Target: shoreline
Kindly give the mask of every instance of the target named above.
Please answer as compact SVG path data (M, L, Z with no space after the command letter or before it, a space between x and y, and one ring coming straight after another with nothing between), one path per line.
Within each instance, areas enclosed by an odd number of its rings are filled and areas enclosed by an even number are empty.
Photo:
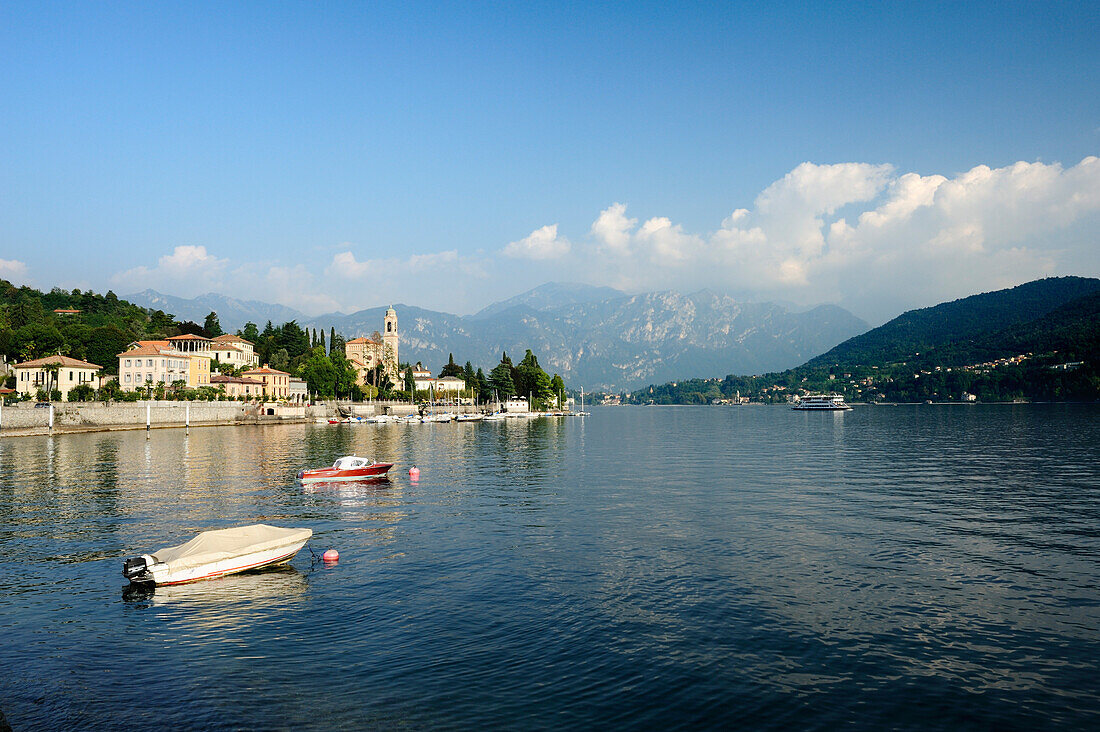
M0 439L19 437L50 436L65 434L75 434L125 431L173 429L186 429L209 427L244 426L254 426L284 424L304 424L313 423L315 419L300 417L261 417L242 420L227 420L209 421L187 424L183 422L169 422L149 424L79 425L57 425L52 430L48 427L4 428L0 429Z

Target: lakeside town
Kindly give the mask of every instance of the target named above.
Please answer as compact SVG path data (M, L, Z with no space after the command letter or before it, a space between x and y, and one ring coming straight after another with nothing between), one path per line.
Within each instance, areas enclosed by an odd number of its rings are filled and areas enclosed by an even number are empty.
M346 340L331 330L326 348L325 333L310 332L290 322L276 329L269 323L262 334L250 323L236 334L221 333L216 313L208 315L201 334L192 332L130 341L108 366L59 353L9 364L2 362L4 385L0 395L7 404L50 405L54 402L240 402L257 407L257 414L298 417L317 416L297 408L327 401L342 405L331 415L348 419L435 411L435 404L447 404L455 411L438 413L450 415L566 413L571 403L560 375L548 376L530 349L517 365L506 354L489 374L467 362L463 368L451 357L438 374L418 364L401 363L397 310L391 307L385 313L381 332ZM262 361L255 340L276 340L280 348L266 350L283 368ZM82 317L81 309L55 308L52 316L70 321ZM367 415L353 405L369 403Z

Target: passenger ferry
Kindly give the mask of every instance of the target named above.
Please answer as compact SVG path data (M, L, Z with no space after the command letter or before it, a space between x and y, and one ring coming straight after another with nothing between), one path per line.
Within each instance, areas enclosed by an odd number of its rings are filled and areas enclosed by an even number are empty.
M852 408L845 403L843 395L837 394L828 394L826 395L807 395L792 405L792 409L799 410L827 410L831 411L848 410Z

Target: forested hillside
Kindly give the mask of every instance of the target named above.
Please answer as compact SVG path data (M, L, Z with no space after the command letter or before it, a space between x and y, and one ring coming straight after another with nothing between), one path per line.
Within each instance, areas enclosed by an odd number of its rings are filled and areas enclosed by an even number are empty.
M69 291L57 289L44 293L29 287L16 287L9 282L0 279L0 353L8 357L9 361L21 361L60 353L105 367L109 374L117 371L116 355L134 340L180 334L180 326L171 316L160 311L149 311L119 299L112 291L104 295L77 290ZM74 314L56 314L57 309L81 311Z
M739 395L763 402L781 402L798 393L839 392L852 401L937 401L1037 399L1050 400L1100 400L1100 280L1068 277L1048 279L903 314L881 327L851 339L802 366L782 372L751 376L729 375L724 379L690 380L648 387L633 393L628 400L638 403L707 403Z
M930 307L909 311L877 328L847 340L823 354L806 362L809 367L833 365L843 367L888 363L913 359L917 354L941 362L933 351L949 346L953 358L962 359L959 363L972 362L981 348L999 348L1000 336L995 335L1012 328L1034 322L1075 299L1100 291L1100 279L1075 277L1059 277L1033 281L1010 289L980 294ZM976 347L974 354L967 353L966 344L974 343Z

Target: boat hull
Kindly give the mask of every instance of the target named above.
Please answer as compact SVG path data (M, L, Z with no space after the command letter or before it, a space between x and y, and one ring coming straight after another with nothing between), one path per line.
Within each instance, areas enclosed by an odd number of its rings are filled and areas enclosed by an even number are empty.
M156 565L150 568L154 584L158 586L169 586L209 579L286 564L299 552L306 542L302 541L289 549L277 552L259 552L214 563L191 569L178 571L159 570Z
M330 467L318 469L303 470L298 473L298 480L303 483L353 481L374 480L386 478L389 470L393 467L393 463L375 463L369 466L343 470Z
M122 573L134 584L162 586L188 583L256 570L288 563L301 549L312 535L312 530L255 525L202 532L187 543L125 560Z

